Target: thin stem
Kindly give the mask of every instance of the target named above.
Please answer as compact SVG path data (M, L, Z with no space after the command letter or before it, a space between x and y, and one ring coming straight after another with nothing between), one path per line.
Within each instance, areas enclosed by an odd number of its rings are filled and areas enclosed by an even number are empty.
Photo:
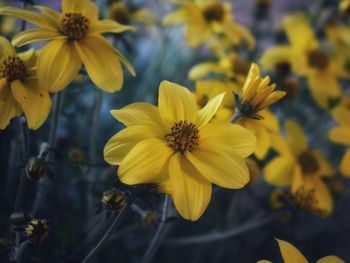
M232 123L236 123L241 117L242 119L242 115L240 111L238 110L240 109L235 108L235 111L233 116L231 117L230 122Z
M21 245L17 248L14 258L15 262L20 263L25 252L28 247L31 243L32 242L28 239L26 240L20 244Z
M166 220L168 215L169 206L170 200L168 195L166 195L164 201L162 214L161 221L153 238L141 262L144 263L150 263L153 258L160 245L160 244L164 237L166 232L164 231L165 229Z
M103 94L101 90L97 90L96 97L94 113L92 127L90 142L89 149L89 157L91 161L92 164L96 164L96 155L97 149L96 151L97 145L97 136L99 129L100 119L103 101Z
M254 219L238 228L235 228L220 232L215 232L206 234L202 234L188 237L176 238L169 240L164 244L169 245L188 245L204 243L217 241L221 241L241 234L251 230L267 224L271 222L275 217L273 214L272 216L264 217L263 218L259 217L256 219Z
M131 202L128 202L122 209L115 218L110 226L99 242L97 244L88 254L83 260L82 263L86 263L99 253L98 252L103 248L103 247L107 241L108 241L111 234L115 228L120 225L120 224L126 215L129 210L130 206L131 206Z

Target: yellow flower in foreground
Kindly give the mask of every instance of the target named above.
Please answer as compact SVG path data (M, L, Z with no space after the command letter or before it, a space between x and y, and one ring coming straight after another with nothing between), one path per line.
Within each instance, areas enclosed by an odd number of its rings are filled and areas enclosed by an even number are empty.
M290 243L286 241L278 239L276 239L278 243L279 247L283 260L284 263L307 263L309 262L301 252L294 246ZM332 255L327 256L323 257L316 261L316 263L345 263L345 261L336 256ZM265 260L260 260L256 263L271 263L271 261Z
M333 175L332 168L324 156L317 150L313 150L309 148L307 140L301 127L296 123L292 121L287 121L285 127L288 137L285 139L280 136L273 137L273 147L280 154L271 160L265 167L263 172L265 180L270 183L277 186L291 186L292 193L313 199L314 207L310 207L313 211L318 211L324 215L328 215L333 210L333 200L330 191L322 179L322 177L328 177Z
M212 183L225 188L235 189L244 187L249 182L249 173L244 158L248 157L255 149L255 136L246 129L238 125L224 122L210 122L222 102L224 94L219 95L208 101L205 107L198 110L194 95L184 87L164 80L160 85L158 103L158 107L144 103L135 103L118 110L113 110L112 115L127 126L108 141L104 149L104 157L107 162L114 165L119 165L118 173L121 181L128 185L147 183L160 184L160 189L171 195L176 208L183 217L190 220L197 220L205 210L209 203L211 196Z
M222 3L217 0L209 1L195 0L191 2L179 1L178 4L181 5L178 9L164 18L164 24L169 25L186 24L185 33L185 37L190 47L196 47L210 40L214 37L224 36L234 45L238 45L245 39L248 43L250 48L254 48L255 44L255 40L254 38L248 29L240 25L235 22L231 13L231 5L228 3Z
M33 6L43 13L38 13L10 7L4 7L0 8L0 14L14 16L24 20L39 27L34 29L29 29L18 34L14 38L12 42L14 46L20 46L39 41L49 40L48 44L43 48L39 56L37 64L37 71L39 82L43 87L47 87L50 92L57 92L65 88L71 81L75 79L82 65L84 65L90 78L96 86L107 92L114 92L121 89L123 81L123 74L120 61L124 63L130 72L134 75L135 73L133 68L120 52L113 48L112 45L100 34L107 32L118 33L135 28L123 25L111 20L98 20L99 11L95 3L90 0L62 0L62 14L44 6Z
M342 159L340 166L340 170L343 175L350 177L350 96L343 99L339 105L332 110L332 115L333 117L339 125L331 130L329 136L330 140L336 143L342 144L348 147Z
M51 100L47 90L39 86L36 74L35 64L36 66L37 55L33 49L19 54L17 54L14 48L7 39L0 37L0 129L6 128L12 118L17 116L24 112L29 129L38 129L46 119L50 111L51 105Z

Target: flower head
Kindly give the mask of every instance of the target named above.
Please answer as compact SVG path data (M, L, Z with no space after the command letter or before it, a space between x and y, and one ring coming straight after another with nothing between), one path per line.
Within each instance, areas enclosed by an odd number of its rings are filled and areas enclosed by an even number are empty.
M135 184L148 183L159 184L161 190L172 196L176 208L183 217L190 220L197 220L205 210L211 198L212 183L227 188L233 189L240 188L247 184L249 180L249 173L244 158L248 156L255 150L255 137L246 129L236 124L210 122L222 102L224 94L220 94L211 99L202 109L198 110L194 95L184 87L164 80L160 85L158 103L158 107L144 103L135 103L118 110L112 110L112 115L127 126L127 127L112 137L105 146L104 157L107 162L114 165L119 165L118 173L121 181L126 184Z
M17 54L14 48L6 38L0 36L0 109L0 129L4 129L8 125L10 120L24 112L27 122L28 127L31 129L38 129L46 119L51 109L51 100L47 90L43 86L39 85L37 78L36 69L37 53L32 49L22 53Z
M0 14L14 16L39 27L34 29L29 29L18 34L14 37L12 43L16 46L22 46L31 43L45 40L49 40L48 44L43 48L38 58L37 69L39 82L43 87L47 87L50 92L56 92L65 88L71 81L75 79L82 65L84 65L90 78L95 85L105 91L109 92L113 92L121 89L123 81L123 75L120 62L124 63L130 72L134 75L135 73L132 67L119 51L113 48L112 45L100 34L106 32L119 33L128 30L133 30L133 27L120 24L112 20L98 20L99 11L95 3L90 0L62 0L62 13L59 13L49 8L42 6L33 6L42 12L40 13L9 7L4 7L0 8Z

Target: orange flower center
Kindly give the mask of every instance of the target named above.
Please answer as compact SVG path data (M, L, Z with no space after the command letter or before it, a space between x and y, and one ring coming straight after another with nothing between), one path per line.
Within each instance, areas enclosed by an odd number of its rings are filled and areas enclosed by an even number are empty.
M306 150L299 155L298 161L301 167L303 175L304 174L311 174L318 171L319 167L319 164L315 157L313 156L311 152Z
M329 64L329 59L327 55L322 51L318 49L314 49L316 50L310 50L312 51L308 52L307 57L309 66L319 70L323 70L326 69Z
M182 154L186 152L186 151L190 151L191 152L195 147L199 145L199 131L196 126L192 123L188 123L187 121L180 121L175 123L173 127L171 127L171 131L165 135L165 138L168 142L170 147L174 149L175 152L179 152Z
M221 3L215 3L211 4L205 8L202 10L204 18L207 22L215 22L213 21L221 22L223 19L225 14L225 10L223 4Z
M89 21L86 17L79 13L65 13L62 17L60 21L60 24L62 32L67 36L69 40L79 40L83 38L86 34L88 32L89 26Z
M27 75L27 71L25 65L22 60L15 56L9 56L2 58L0 61L0 78L2 78L6 77L8 82L11 82L15 80L20 80L24 79Z

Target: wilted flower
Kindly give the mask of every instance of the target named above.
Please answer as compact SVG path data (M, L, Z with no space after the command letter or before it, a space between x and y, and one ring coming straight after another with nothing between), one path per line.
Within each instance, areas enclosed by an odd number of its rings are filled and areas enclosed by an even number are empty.
M47 240L49 236L49 226L46 220L38 219L32 219L25 227L24 232L25 236L33 242L36 243L40 243Z
M116 189L114 189L104 192L101 201L101 203L104 210L119 211L125 206L127 199L126 194Z

